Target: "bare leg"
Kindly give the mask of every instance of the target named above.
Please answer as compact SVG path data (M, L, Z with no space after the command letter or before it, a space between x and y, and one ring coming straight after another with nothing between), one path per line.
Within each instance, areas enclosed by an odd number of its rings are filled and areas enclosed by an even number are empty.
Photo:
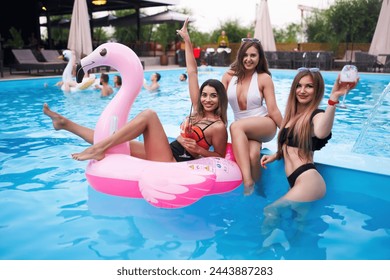
M130 140L130 146L131 156L136 157L142 159L146 159L146 154L144 146L144 143L139 141L132 140L131 142Z
M43 106L43 113L48 116L52 119L54 129L57 130L65 130L70 132L80 137L87 142L91 144L93 143L94 131L91 129L80 125L72 121L57 113L58 112L51 111L47 103L46 102Z
M144 150L146 159L150 160L166 162L175 161L172 154L166 134L160 121L156 113L151 110L145 110L139 114L114 134L110 136L80 153L72 154L72 157L77 160L86 160L93 159L100 160L104 158L106 150L121 143L132 140L142 134L144 137Z
M254 182L254 184L257 184L260 179L261 174L260 157L260 153L262 145L263 144L255 140L249 140L249 148L250 164L250 168L251 176ZM251 193L252 193L254 189L253 188L249 190L247 190Z
M71 87L76 87L77 85L78 84L74 81L67 81L69 82L65 82L64 85L64 91L69 92L71 91Z
M244 194L249 195L253 192L255 182L260 178L260 154L261 142L270 141L274 136L276 132L276 126L272 119L265 117L251 117L249 118L243 119L233 122L230 129L232 140L233 150L237 163L240 168L243 178L244 190Z
M314 169L309 169L297 177L294 187L289 190L281 199L293 201L298 202L308 202L317 200L323 198L326 193L326 186L325 182L323 178L318 171Z
M51 110L50 109L46 102L43 106L43 112L52 119L53 127L57 130L65 130L70 132L78 136L87 142L93 145L94 132L92 129L82 126ZM130 144L131 155L138 158L146 159L145 151L143 143L138 141L131 141Z
M247 194L254 186L254 182L251 175L250 163L249 152L249 142L247 137L244 131L240 129L233 123L230 128L231 133L233 150L235 157L237 163L240 168L243 177L244 189L244 193Z

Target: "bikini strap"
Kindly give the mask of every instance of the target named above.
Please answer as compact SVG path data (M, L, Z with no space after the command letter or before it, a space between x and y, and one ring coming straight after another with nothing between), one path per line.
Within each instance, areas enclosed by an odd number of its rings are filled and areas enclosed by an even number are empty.
M207 125L202 129L201 129L203 133L209 126L210 126L216 122L220 121L222 120L217 120L215 121L214 121Z

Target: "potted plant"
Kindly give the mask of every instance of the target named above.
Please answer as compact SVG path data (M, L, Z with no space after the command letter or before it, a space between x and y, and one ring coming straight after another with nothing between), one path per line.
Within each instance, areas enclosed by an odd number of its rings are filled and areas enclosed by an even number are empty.
M22 38L21 32L20 30L18 31L15 27L11 27L9 31L12 37L13 38L8 39L4 45L6 47L8 47L12 49L20 49L24 47L24 42Z
M180 28L180 24L177 23L168 25L169 24L163 23L165 24L160 24L157 29L156 35L156 39L155 40L161 44L163 53L160 57L160 64L163 65L168 65L168 54L170 43L170 42L175 41L176 35L176 30Z

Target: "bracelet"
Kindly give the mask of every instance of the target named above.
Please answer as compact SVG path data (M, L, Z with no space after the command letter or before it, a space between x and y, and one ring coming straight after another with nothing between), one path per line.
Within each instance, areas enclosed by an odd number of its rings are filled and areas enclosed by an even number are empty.
M332 106L336 106L334 105L339 104L339 101L334 101L330 99L328 99L328 105Z

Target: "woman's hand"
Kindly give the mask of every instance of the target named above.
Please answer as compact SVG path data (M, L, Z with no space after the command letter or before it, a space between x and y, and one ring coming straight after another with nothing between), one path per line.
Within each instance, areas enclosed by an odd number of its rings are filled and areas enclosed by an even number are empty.
M261 158L260 162L262 167L265 169L267 168L266 165L267 164L272 162L276 160L277 156L276 152L275 154L271 155L265 155Z
M177 34L181 36L184 41L190 41L190 39L187 28L188 24L188 22L189 18L187 18L184 23L181 29L180 30L176 30Z
M355 88L359 80L359 78L357 78L353 84L349 83L346 84L340 83L340 74L339 74L333 86L332 91L330 95L330 99L334 101L338 101L340 97L348 93L351 89Z
M182 134L190 134L192 132L192 128L190 122L190 118L188 115L182 123L181 122L180 128L182 136L186 137L190 137Z
M196 142L194 139L181 137L182 138L180 142L179 142L186 150L192 154L194 154L199 155L201 151L199 150L202 149L199 145L198 146Z

